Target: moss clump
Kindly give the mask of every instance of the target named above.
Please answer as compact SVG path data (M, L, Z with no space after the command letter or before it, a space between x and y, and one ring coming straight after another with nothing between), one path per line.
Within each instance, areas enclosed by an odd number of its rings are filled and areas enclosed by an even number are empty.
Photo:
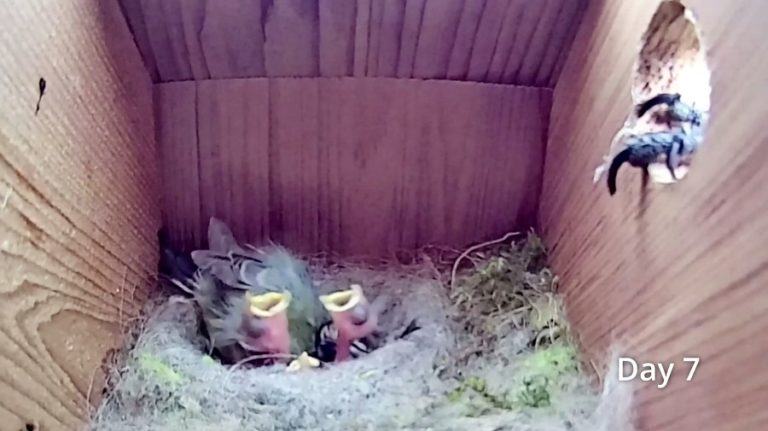
M473 355L482 355L494 350L499 339L514 329L529 329L533 331L532 344L536 346L543 344L549 345L568 334L568 328L561 302L556 294L557 278L546 265L546 251L539 237L531 232L524 241L497 244L492 247L462 255L456 265L463 264L463 268L452 275L450 286L450 297L453 303L454 318L459 322L471 341L465 348L461 360L465 361Z
M139 358L138 364L141 370L142 371L156 379L158 384L165 384L175 386L183 383L185 379L182 374L179 373L160 359L148 353L144 353Z
M515 373L515 377L508 386L498 385L493 390L484 378L473 376L466 377L447 397L451 403L465 402L469 408L466 415L474 416L483 411L487 412L491 409L516 410L527 408L538 408L549 407L559 394L567 389L579 372L578 362L575 349L569 345L559 343L538 349L520 362ZM477 403L478 399L484 403Z

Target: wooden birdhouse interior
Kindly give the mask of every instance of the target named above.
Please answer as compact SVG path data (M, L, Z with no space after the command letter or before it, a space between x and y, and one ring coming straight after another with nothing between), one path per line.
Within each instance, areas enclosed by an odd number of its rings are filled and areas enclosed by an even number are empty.
M667 386L651 379L628 381L626 423L637 431L768 430L768 168L768 46L765 42L765 0L9 0L0 11L0 430L66 430L87 428L114 388L108 367L119 362L142 328L148 305L164 294L158 270L162 244L189 258L191 251L214 247L209 238L211 217L223 221L242 244L279 244L310 262L352 259L359 263L393 262L407 267L437 248L457 251L453 268L434 262L438 280L453 289L470 263L487 257L476 244L522 243L531 231L546 249L546 274L568 317L567 327L600 406L606 403L618 356L650 364L675 364ZM364 279L361 290L339 292L354 320L358 305L377 307ZM477 380L465 379L459 391L473 391L499 411L509 408ZM264 298L271 319L300 294ZM289 365L300 372L318 372L312 358L304 356ZM506 429L504 423L462 424L450 429ZM616 425L572 425L579 430L625 431ZM166 366L145 355L140 363L163 375ZM688 380L689 357L698 357L698 368ZM402 429L424 429L402 415ZM279 290L283 287L262 274L255 278ZM198 267L216 257L191 255ZM356 427L326 429L377 429L362 419ZM331 311L341 338L345 322ZM165 373L181 383L192 378ZM405 338L415 324L397 332Z

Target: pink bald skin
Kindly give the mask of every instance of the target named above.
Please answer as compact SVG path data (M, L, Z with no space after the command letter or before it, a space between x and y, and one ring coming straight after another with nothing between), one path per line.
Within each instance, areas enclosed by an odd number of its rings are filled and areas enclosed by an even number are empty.
M350 345L356 340L368 336L376 330L378 322L378 315L372 311L367 302L363 299L359 304L349 310L331 313L332 319L338 331L338 337L336 343L336 362L341 362L347 360L350 356Z

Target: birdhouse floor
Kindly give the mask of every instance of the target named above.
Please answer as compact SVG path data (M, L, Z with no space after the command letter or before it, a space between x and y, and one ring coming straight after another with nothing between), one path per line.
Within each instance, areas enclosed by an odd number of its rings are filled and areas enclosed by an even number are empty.
M284 364L257 368L248 365L224 366L206 353L194 304L181 296L162 297L152 306L135 342L122 364L113 370L110 390L92 417L93 430L310 430L605 430L626 429L629 394L616 392L608 381L601 396L581 370L559 309L546 310L542 297L557 305L556 280L540 262L530 244L504 244L488 250L464 253L456 266L440 262L456 261L457 252L443 260L444 253L422 254L417 263L372 265L331 263L328 259L313 259L313 276L323 290L343 288L352 282L361 283L372 299L384 294L388 305L379 323L388 341L368 355L342 363L288 373ZM508 308L518 306L511 297L528 303L525 315ZM489 286L496 290L492 304L485 295ZM418 329L402 337L402 333L414 321ZM482 325L490 336L481 335Z

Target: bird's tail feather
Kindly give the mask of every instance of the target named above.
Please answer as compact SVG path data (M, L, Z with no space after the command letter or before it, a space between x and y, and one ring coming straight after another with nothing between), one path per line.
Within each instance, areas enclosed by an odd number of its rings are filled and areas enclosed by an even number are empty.
M626 148L615 156L612 161L608 170L607 183L610 195L614 195L616 191L616 180L618 172L621 166L625 163L629 161L630 156L632 149L630 148Z
M160 259L158 267L158 271L161 278L167 280L172 284L178 287L186 293L194 295L193 280L197 267L188 255L175 251L171 248L166 230L163 227L158 234L160 249Z

